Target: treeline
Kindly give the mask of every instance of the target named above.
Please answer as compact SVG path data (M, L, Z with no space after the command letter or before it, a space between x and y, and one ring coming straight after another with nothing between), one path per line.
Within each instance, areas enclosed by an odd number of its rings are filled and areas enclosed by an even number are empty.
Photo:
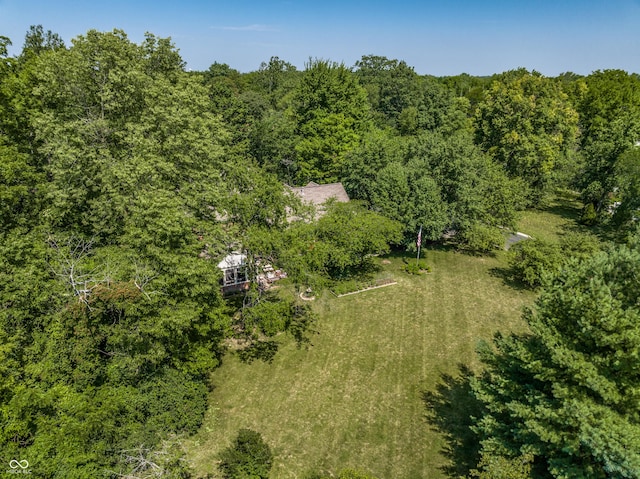
M406 62L375 56L365 56L352 67L321 59L310 59L303 72L275 56L250 74L241 74L226 65L214 64L201 76L219 105L219 111L236 133L235 141L261 166L287 184L342 181L351 197L365 201L369 208L401 222L405 230L405 244L411 245L419 224L424 224L429 239L438 239L445 230L457 231L459 243L481 248L498 226L511 227L524 207L542 207L558 188L579 192L585 206L582 220L587 224L606 223L619 227L629 225L638 206L637 145L640 141L640 76L617 70L597 71L586 77L567 73L553 79L521 69L481 78L464 75L442 78L418 75Z
M132 43L123 31L85 33L66 46L56 34L32 26L19 57L8 57L9 38L0 39L0 462L26 457L42 477L115 477L157 466L187 478L189 468L181 461L180 435L196 431L206 407L208 373L220 363L225 339L237 332L236 307L220 295L217 259L242 244L251 254L279 260L298 283L339 276L364 266L370 253L388 251L389 243L412 247L420 225L425 239L436 240L450 230L462 248L488 251L502 243L501 228L514 227L520 209L541 205L555 188L575 188L583 195L585 222L611 221L622 227L631 223L638 207L640 181L636 143L640 138L640 78L620 71L596 72L586 78L567 74L554 79L520 69L489 78L420 76L403 61L365 55L353 68L326 60L311 59L303 72L275 56L248 75L216 62L205 72L188 72L172 41L148 34L140 45ZM320 222L288 225L287 213L305 211L283 186L342 181L356 204L332 206ZM241 316L264 335L299 327L308 311L270 299L252 303L260 314L244 311Z

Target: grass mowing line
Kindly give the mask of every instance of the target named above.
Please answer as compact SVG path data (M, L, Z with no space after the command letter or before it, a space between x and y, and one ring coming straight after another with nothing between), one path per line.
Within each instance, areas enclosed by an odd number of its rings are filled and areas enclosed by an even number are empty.
M381 285L373 286L363 289L351 292L340 294L336 294L332 292L335 296L339 298L345 296L361 293L367 291L385 287L393 285L398 284L396 281L392 281L394 282L386 283Z
M339 300L327 293L319 296L312 306L320 318L309 350L297 349L293 341L285 340L271 364L258 362L243 364L233 355L227 355L222 366L211 375L214 389L210 397L210 407L200 432L187 443L189 457L199 475L217 477L216 463L219 454L233 439L240 427L249 427L260 432L275 454L272 478L298 478L312 472L334 473L345 467L363 469L380 478L446 477L441 469L448 459L440 454L445 439L426 422L423 392L434 390L443 373L456 374L460 362L474 368L478 365L474 352L478 338L490 339L495 331L524 330L520 308L531 303L534 294L507 288L499 277L489 275L491 268L504 267L504 254L493 258L480 258L439 250L428 250L427 254L434 273L423 276L401 274L403 265L400 258L392 258L385 269L396 276L398 288L377 290L369 295L351 295Z

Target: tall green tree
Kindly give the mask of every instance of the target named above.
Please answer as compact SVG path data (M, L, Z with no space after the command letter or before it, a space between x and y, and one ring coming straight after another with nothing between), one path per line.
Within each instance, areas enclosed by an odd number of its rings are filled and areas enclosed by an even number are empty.
M41 106L31 116L39 146L37 155L47 161L44 168L50 179L48 191L47 215L56 227L74 230L88 237L99 237L114 242L132 219L137 200L151 190L171 191L186 207L185 213L197 216L205 212L207 206L218 206L223 195L216 192L217 176L214 171L220 168L223 146L228 136L219 118L213 114L205 91L196 78L185 75L180 64L162 42L147 40L143 47L131 43L122 31L102 33L91 31L74 40L73 47L41 56L38 61L37 86L33 91ZM160 48L154 54L153 43Z
M640 351L640 299L637 284L640 256L636 243L633 247L619 246L579 264L574 263L563 271L542 293L533 309L524 313L531 333L495 337L495 350L485 346L481 351L481 357L486 366L485 374L474 384L475 395L485 403L486 413L478 422L477 429L482 435L485 454L512 458L524 455L533 457L533 471L541 477L640 478L640 418L637 405L640 398L640 376L638 372L638 355Z
M299 73L294 65L281 59L276 56L272 56L268 62L262 62L258 71L255 75L255 83L261 91L265 93L270 102L272 107L279 110L282 106L283 99L294 89L299 79Z
M324 182L337 181L339 174L344 166L346 154L357 146L361 137L370 126L369 111L365 92L353 74L346 66L324 60L310 60L300 82L292 94L292 104L289 110L297 125L296 132L300 139L295 148L298 155L298 183L305 183L309 181Z
M75 39L70 48L49 48L26 56L11 78L17 88L10 91L12 105L23 105L18 123L28 125L29 136L12 134L20 128L2 130L0 185L2 229L0 235L0 336L4 342L0 354L13 371L0 382L0 459L6 463L13 457L33 457L34 473L46 477L95 477L107 471L126 470L126 451L144 444L152 449L171 434L195 432L206 407L206 375L218 364L222 340L230 322L218 285L219 271L207 257L226 250L225 233L218 224L220 216L249 222L259 207L261 216L252 221L268 223L284 216L284 205L278 206L280 217L260 202L251 210L241 208L229 193L249 189L224 156L228 134L198 77L185 74L182 60L169 41L148 35L142 45L133 44L122 31L104 32L91 31Z
M552 183L554 169L563 164L562 160L576 148L578 135L578 116L558 83L536 72L530 73L525 70L517 70L504 74L496 79L477 110L475 121L476 143L499 163L513 177L522 177L529 186L533 205L540 200Z
M393 162L403 163L406 156L406 143L403 138L399 137L388 130L373 129L363 136L362 140L357 148L348 153L345 166L341 175L342 181L350 197L372 203L372 194L375 189L378 172Z
M634 146L626 151L618 157L615 167L615 179L618 189L616 196L619 200L619 204L615 210L615 219L618 224L628 224L634 221L634 217L638 217L640 206L640 146Z
M287 115L283 112L273 110L269 110L255 123L249 134L249 152L263 168L276 174L284 182L288 184L295 184L298 169L296 145L298 138L296 134L296 123Z
M466 111L460 108L450 91L433 77L420 76L404 61L387 58L383 56L368 55L361 58L355 65L355 74L367 92L372 109L380 127L391 127L403 134L414 134L426 130L430 131L441 130L454 131L463 126Z
M9 86L15 74L15 59L8 57L8 47L12 45L11 41L8 37L0 36L0 133L2 141L6 142L6 136L10 134L12 129L11 100L13 95L13 91Z
M418 229L422 226L424 239L435 240L439 238L448 225L448 218L440 187L432 177L400 163L395 162L389 164L379 171L371 195L371 207L382 214L399 222L403 225L404 234L407 244L411 244L413 238L417 233Z
M44 31L43 25L32 25L27 33L25 37L24 43L20 57L20 61L25 61L27 56L38 55L49 50L57 50L65 47L64 42L60 36L50 30Z
M497 238L498 227L514 227L519 212L525 205L522 180L510 179L501 167L481 151L473 142L469 133L463 130L454 134L444 134L440 132L426 132L410 137L393 135L381 130L374 130L364 138L360 147L349 154L349 164L345 171L344 184L352 197L364 200L374 209L402 223L405 228L405 244L414 244L416 231L422 225L425 238L437 240L445 230L451 229L461 233L460 238L465 237L465 231L488 232L487 228L493 230L489 236Z
M595 71L586 78L586 91L582 96L578 108L580 115L580 125L582 130L581 145L586 163L581 185L585 202L591 203L598 213L608 206L607 196L616 188L623 184L616 184L616 162L621 154L640 141L640 79L637 75L618 70Z
M513 458L509 458L502 456L485 453L478 465L480 469L471 471L470 477L481 479L531 479L531 456L524 456Z
M37 217L40 207L41 197L38 186L44 182L43 175L30 164L28 155L19 152L16 147L3 144L3 139L0 135L0 223L6 231L18 225L27 226L37 221Z
M10 141L20 152L28 155L26 160L31 168L35 168L39 173L46 160L36 155L39 144L31 116L39 110L39 101L34 92L38 86L37 76L40 68L39 64L40 58L65 48L64 44L58 35L49 31L45 33L41 25L30 27L25 37L23 49L21 53L17 58L9 60L6 65L5 73L11 73L4 77L0 84L0 98L4 98L4 110L0 116L0 128Z
M469 114L472 118L478 105L484 98L485 91L490 88L492 80L491 77L477 77L464 73L460 75L445 77L440 80L448 89L452 91L456 97L465 97L469 102Z
M270 108L268 95L247 88L247 78L226 64L214 63L204 72L196 75L202 76L203 83L208 90L212 111L223 119L231 135L231 142L232 148L228 153L242 157L246 157L252 131L258 123Z
M366 89L372 109L380 116L384 123L396 127L400 114L411 107L415 107L419 104L420 94L419 78L412 67L408 66L406 62L375 55L368 55L362 57L355 65L355 73L361 85Z
M447 135L425 133L417 136L408 149L409 162L415 175L428 174L433 177L441 189L443 199L448 206L449 227L461 231L478 222L494 227L514 227L519 212L525 204L522 181L508 178L503 169L474 144L471 136L465 130L455 134Z

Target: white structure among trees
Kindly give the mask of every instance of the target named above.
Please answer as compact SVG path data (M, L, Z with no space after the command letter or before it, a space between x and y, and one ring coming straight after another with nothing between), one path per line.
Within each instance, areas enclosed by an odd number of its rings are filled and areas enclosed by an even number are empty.
M247 272L247 268L246 255L238 252L233 252L225 257L218 265L218 268L222 270L223 274L222 281L222 291L224 294L242 291L248 288L250 281Z

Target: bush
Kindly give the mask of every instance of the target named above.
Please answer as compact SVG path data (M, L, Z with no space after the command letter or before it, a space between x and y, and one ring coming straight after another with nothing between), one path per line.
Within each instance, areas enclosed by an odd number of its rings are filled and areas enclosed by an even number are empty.
M484 225L482 224L475 224L469 228L461 231L461 248L478 253L486 253L503 248L505 243L505 239L503 234L498 228Z
M282 332L287 331L291 333L298 342L304 342L304 333L311 326L315 319L309 305L302 304L298 301L276 293L266 293L262 299L253 306L247 307L242 310L242 319L245 332L250 336L257 337L257 333L261 333L268 337L273 337Z
M598 237L592 234L576 232L569 232L560 237L560 245L565 257L584 259L589 257L600 251L601 247L600 241Z
M518 243L511 248L512 257L511 266L514 277L528 286L533 287L541 286L545 275L556 275L570 259L582 260L596 254L600 249L600 241L596 236L586 233L569 232L562 236L559 244L549 243L539 240L531 240Z
M337 475L337 479L376 479L375 477L367 473L362 472L362 471L349 468L341 470L339 474ZM319 473L312 473L305 476L305 479L330 479L336 477L334 474L327 475L323 475Z
M270 448L262 438L261 434L255 431L248 429L240 429L237 437L233 444L222 453L220 459L221 459L220 468L225 479L267 479L272 465L273 457Z
M363 289L368 287L370 282L368 281L360 281L353 279L355 280L348 280L336 282L332 285L331 290L334 294L338 295L345 294Z
M419 275L423 272L431 272L431 267L423 260L419 260L418 262L410 260L405 260L405 266L404 268L407 273L412 274Z
M267 294L261 301L253 306L243 310L243 317L244 325L248 332L256 328L267 336L271 337L285 330L290 311L290 301L284 299L272 294Z
M138 386L141 393L138 400L146 414L144 425L146 431L155 432L160 438L168 432L180 433L184 432L193 433L198 429L202 422L207 407L208 389L202 381L196 381L183 372L168 368L156 378Z
M559 245L549 243L539 240L529 240L515 244L510 250L512 254L511 263L511 267L514 277L526 285L532 287L536 287L542 285L545 274L555 274L559 272L564 262L563 254Z
M589 203L583 210L581 215L580 222L585 225L590 226L595 225L598 221L598 216L595 208L593 204Z

